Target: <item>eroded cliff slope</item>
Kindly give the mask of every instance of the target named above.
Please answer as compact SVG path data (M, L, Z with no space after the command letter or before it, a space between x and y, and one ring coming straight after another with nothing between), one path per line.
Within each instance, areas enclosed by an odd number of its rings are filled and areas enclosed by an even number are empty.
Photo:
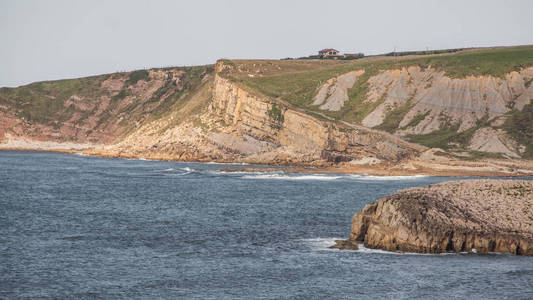
M161 120L149 123L143 126L116 145L105 148L108 155L139 156L168 159L240 161L247 162L321 166L354 161L370 157L385 161L398 162L418 155L424 148L417 145L408 143L385 133L376 132L361 128L357 129L317 118L291 107L282 101L249 91L241 85L231 81L223 76L225 68L230 67L222 61L217 64L217 72L212 83L206 83L193 98L190 104L204 103L204 108L196 114L190 114L179 110L166 116ZM180 115L187 115L188 119L180 123L171 122Z
M9 142L15 149L19 144L31 146L31 142L74 143L86 145L95 144L113 144L145 123L159 118L178 103L187 99L207 77L212 76L213 67L193 67L141 70L132 72L108 74L84 78L33 83L22 87L0 89L0 141Z
M452 170L464 169L465 162L483 158L508 158L507 162L489 162L483 166L473 163L468 168L503 174L526 174L529 168L522 159L533 156L533 105L528 102L533 95L533 46L460 52L456 54L400 58L379 57L350 61L320 60L220 60L215 66L157 69L111 74L79 79L37 83L18 88L0 90L0 148L47 149L73 149L86 148L89 154L176 160L217 160L313 166L342 166L347 168L364 165L369 167L358 171L386 170L390 172L426 172L433 169Z
M280 98L306 111L320 113L331 118L392 133L407 140L433 148L440 148L454 155L468 159L483 157L532 158L533 150L531 125L533 121L533 116L525 117L524 111L531 111L533 98L533 46L463 51L455 54L398 58L368 58L349 63L331 65L315 69L297 68L298 62L236 61L233 70L227 75L264 94Z

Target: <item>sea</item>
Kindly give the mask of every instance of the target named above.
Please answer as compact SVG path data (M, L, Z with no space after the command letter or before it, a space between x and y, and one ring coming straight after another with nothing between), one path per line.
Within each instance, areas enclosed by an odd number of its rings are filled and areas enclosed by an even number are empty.
M453 177L348 175L340 174L286 173L282 171L246 172L246 168L267 168L240 164L192 163L104 158L59 153L0 151L0 299L533 299L533 258L503 254L474 254L468 253L428 255L409 253L400 254L364 248L356 251L342 251L328 248L335 240L348 238L352 215L377 199L401 189L466 178Z

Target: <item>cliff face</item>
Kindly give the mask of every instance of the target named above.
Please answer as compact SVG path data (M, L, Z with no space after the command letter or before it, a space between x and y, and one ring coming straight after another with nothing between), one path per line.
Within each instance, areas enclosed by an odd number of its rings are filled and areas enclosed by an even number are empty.
M199 85L203 77L212 72L208 67L193 67L191 68L175 68L144 70L125 73L117 73L84 78L35 83L17 88L0 88L0 141L11 141L15 146L17 140L64 143L113 144L145 123L159 117L175 104L184 98Z
M514 108L520 110L533 99L533 87L525 84L533 75L533 68L524 69L519 72L512 72L501 78L486 76L460 78L450 78L442 71L437 71L431 68L421 69L418 65L398 70L383 71L369 79L370 89L366 101L371 102L382 101L375 110L363 119L362 124L369 127L375 127L381 125L387 116L388 112L398 107L406 105L410 108L400 122L397 129L400 135L413 134L426 134L442 128L447 123L460 125L457 130L461 132L476 126L476 122L485 117L490 120L500 116ZM413 126L408 126L416 116L421 114L426 115Z
M361 124L367 127L385 130L402 137L425 143L429 146L458 148L460 149L503 154L509 157L519 158L525 151L525 147L514 140L502 128L511 111L521 111L533 98L533 85L527 85L528 81L533 78L533 68L527 68L517 72L511 72L503 78L488 76L470 77L458 79L447 77L443 71L437 71L430 67L423 69L416 65L395 70L384 70L368 79L368 91L364 97L363 103L374 108L362 119ZM320 110L340 111L344 102L348 101L347 90L330 83L356 77L353 71L327 81L318 91L313 104L321 104L326 98L328 88L334 88L326 103L320 106ZM436 143L430 139L426 138L428 134L445 134L450 137L449 141L437 139ZM463 136L455 141L454 134ZM349 88L355 83L351 80Z
M211 138L214 144L262 162L274 161L297 162L316 162L324 161L335 162L356 160L365 157L377 157L381 159L397 161L414 155L418 152L417 148L390 138L382 134L363 130L357 130L347 127L341 127L328 121L320 120L296 109L291 108L282 102L259 95L255 95L229 80L217 75L215 79L213 98L211 109L213 114L221 117L225 124L231 125L221 129L219 133L212 134Z
M358 62L344 62L329 60L263 61L219 61L215 66L157 69L111 74L79 79L37 83L14 89L0 88L0 148L49 149L72 149L91 148L90 153L106 155L139 156L175 160L217 160L323 166L337 165L348 166L381 164L380 168L387 169L410 160L404 167L410 170L429 167L411 160L427 156L419 155L431 146L431 160L465 160L477 158L470 155L488 152L503 154L508 158L520 158L533 156L533 140L531 130L533 104L526 104L533 95L533 67L528 67L533 50L519 48L520 60L515 59L512 51L511 60L500 70L501 76L480 75L452 78L441 68L424 66L421 59L410 60L403 65L401 61L379 58ZM513 166L503 170L511 172L517 168ZM452 64L453 68L461 70L461 66ZM504 73L509 68L519 70Z
M334 163L351 161L369 157L396 162L417 155L421 148L380 133L340 126L327 121L320 120L290 107L282 102L249 91L216 73L212 85L207 82L203 89L207 95L204 100L206 107L199 115L191 115L179 124L171 123L169 119L179 118L180 112L143 126L115 146L108 147L106 151L119 155L128 156L141 155L145 157L204 160L219 160L285 164L328 165ZM217 69L225 67L219 62Z
M533 158L532 130L521 130L528 122L533 124L533 116L526 117L522 112L531 110L533 97L533 46L466 51L449 55L402 58L367 58L348 63L308 70L309 65L301 66L299 61L266 62L262 61L235 61L235 66L227 75L255 90L275 98L280 98L308 112L320 113L330 118L391 133L406 140L432 148L439 148L456 157L475 159L480 157L521 158Z
M350 237L351 243L364 243L366 247L383 249L391 251L433 253L475 251L480 253L497 252L525 255L533 255L533 183L528 181L480 180L441 183L421 188L411 188L380 199L353 216Z

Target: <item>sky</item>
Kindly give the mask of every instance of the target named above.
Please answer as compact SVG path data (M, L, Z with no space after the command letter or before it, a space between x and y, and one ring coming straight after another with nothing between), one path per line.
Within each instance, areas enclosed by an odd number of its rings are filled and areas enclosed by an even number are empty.
M274 59L312 55L322 48L335 48L344 53L362 52L368 55L396 51L511 45L533 44L533 0L446 0L371 0L360 1L270 0L207 0L171 1L157 0L147 1L127 0L121 1L79 0L0 0L0 87L13 87L37 81L71 78L154 67L212 64L221 58L263 58Z

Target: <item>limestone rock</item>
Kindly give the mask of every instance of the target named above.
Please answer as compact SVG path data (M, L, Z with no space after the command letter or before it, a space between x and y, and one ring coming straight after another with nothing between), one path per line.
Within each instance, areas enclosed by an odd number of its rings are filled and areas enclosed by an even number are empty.
M350 250L358 250L359 248L359 247L356 241L348 240L335 240L336 244L335 245L328 247L331 249Z
M382 198L367 206L360 212L355 214L352 220L350 239L352 243L364 243L365 247L382 249L391 251L429 253L458 252L474 252L481 253L498 252L522 255L533 255L533 182L513 180L468 180L436 184L425 187L410 188ZM347 243L336 243L340 247L351 244Z
M495 130L490 127L486 127L480 129L475 132L470 142L468 149L472 150L479 151L494 153L502 153L510 157L517 158L521 157L511 150L516 147L510 147L509 143L510 143L509 138L505 138L505 134L500 130Z
M352 71L329 80L324 84L322 85L317 94L314 98L313 105L321 105L319 108L322 110L339 111L347 100L349 99L348 94L348 89L353 87L358 77L359 77L366 71L362 70Z

